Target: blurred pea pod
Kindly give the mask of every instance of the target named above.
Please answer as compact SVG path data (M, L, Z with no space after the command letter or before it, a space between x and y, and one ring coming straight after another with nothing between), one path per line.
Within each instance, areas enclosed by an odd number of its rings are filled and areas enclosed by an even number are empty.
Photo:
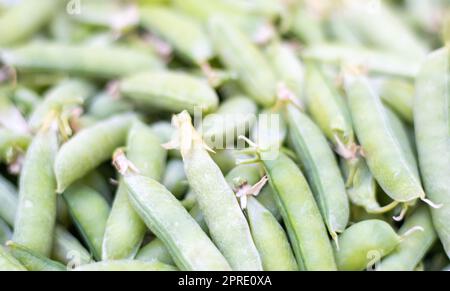
M0 16L0 46L8 46L31 37L34 33L40 30L62 6L63 1L55 0L43 0L39 1L31 0L25 0L10 8Z
M302 41L302 43L309 45L325 42L326 38L323 28L323 24L319 14L301 4L300 6L294 13L290 29L288 30L293 34Z
M94 117L99 119L103 119L111 117L116 114L119 114L128 112L133 111L134 108L132 104L126 100L125 100L111 96L108 92L103 92L93 98L88 107L88 113Z
M8 129L0 128L0 162L4 162L9 164L15 161L19 154L24 154L32 138L29 135L16 133Z

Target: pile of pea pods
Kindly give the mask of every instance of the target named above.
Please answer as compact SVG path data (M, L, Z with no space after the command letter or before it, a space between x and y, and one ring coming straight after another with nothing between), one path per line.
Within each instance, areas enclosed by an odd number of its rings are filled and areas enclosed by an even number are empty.
M59 271L172 271L334 271L393 270L402 271L433 271L450 269L450 0L340 0L126 0L0 0L0 270Z

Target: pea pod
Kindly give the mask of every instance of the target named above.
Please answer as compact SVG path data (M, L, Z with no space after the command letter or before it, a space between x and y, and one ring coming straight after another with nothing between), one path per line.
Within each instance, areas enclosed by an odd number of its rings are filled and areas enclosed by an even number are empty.
M11 239L12 233L12 232L7 223L0 218L0 245L4 245L7 241Z
M214 90L204 81L196 78L184 73L168 72L146 72L130 76L122 80L120 84L120 92L133 102L139 104L152 108L156 107L171 112L179 112L183 110L187 110L193 114L195 110L199 110L204 113L214 111L218 106L218 97Z
M230 264L233 270L262 270L261 261L259 255L252 239L249 227L235 197L233 192L227 183L219 168L210 157L200 136L193 127L191 123L191 119L188 113L185 111L173 117L173 124L178 128L178 138L172 141L171 146L179 147L184 161L186 175L191 187L195 192L197 201L203 214L209 230L211 237Z
M183 197L186 192L188 188L188 185L184 171L184 166L182 160L173 159L175 160L170 160L167 164L163 179L163 184L173 195L179 199Z
M84 265L77 268L73 271L174 271L178 270L175 267L158 262L145 262L133 260L119 260L117 261L105 261Z
M450 258L450 184L448 178L450 174L450 152L449 137L450 133L449 102L448 83L449 85L449 47L445 47L429 55L426 60L417 79L416 86L416 96L414 104L414 116L417 146L418 146L420 169L427 193L434 203L442 204L441 209L431 209L434 226L445 249Z
M6 243L12 254L27 270L32 271L65 271L66 267L60 263L51 260L46 257L39 254L19 244L12 242Z
M333 239L337 241L337 233L344 232L349 220L349 204L346 192L345 185L335 158L325 138L315 124L295 107L288 105L287 112L287 119L289 124L290 140L299 158L312 189L326 225Z
M409 82L405 81L401 79L387 79L385 80L376 81L380 97L382 98L382 101L405 121L411 124L413 123L413 104L414 100L415 88L413 84Z
M12 162L16 158L18 154L25 152L29 144L31 139L29 135L17 133L7 129L0 128L0 161L8 163Z
M290 241L295 254L298 265L301 270L336 270L336 264L334 260L332 248L331 244L327 235L326 227L321 217L320 212L305 178L295 163L284 154L280 153L277 159L271 160L261 160L268 175L269 181L274 191L274 195L289 236Z
M210 36L217 53L221 60L228 69L234 71L238 76L240 85L249 96L262 106L269 107L275 103L276 89L276 79L267 60L265 58L261 51L258 50L243 33L232 24L220 17L214 17L209 22Z
M104 93L100 93L102 94L96 96L89 105L89 109L88 110L89 114L97 118L101 119L105 119L111 117L116 114L120 114L128 112L133 110L133 105L126 100L120 99L115 100L110 94Z
M37 253L46 256L50 255L52 244L53 233L56 220L56 205L57 197L55 192L56 186L56 181L52 166L54 162L58 147L57 134L53 129L42 129L35 137L27 152L24 165L20 175L19 188L19 202L15 219L13 241L22 245Z
M61 193L75 181L83 177L92 170L111 157L115 149L125 144L126 136L130 126L135 117L130 114L126 114L113 117L98 123L81 131L66 143L62 146L56 157L54 168L58 186L56 192Z
M161 240L156 238L146 245L140 249L136 256L136 260L147 261L151 262L154 261L159 261L166 264L172 265L175 263L174 262L168 250L165 245Z
M26 0L7 10L0 18L0 46L4 47L5 46L11 45L26 39L31 36L45 25L58 10L61 6L61 2L57 0L43 0L38 3L32 0Z
M16 259L2 246L0 244L0 271L27 271L27 269Z
M15 68L21 72L65 73L106 79L124 76L146 70L163 68L160 61L148 54L123 47L107 46L71 45L66 44L46 42L36 42L16 48L3 51L0 58L5 64Z
M13 227L18 203L18 199L17 190L13 184L4 178L5 177L0 176L0 217L9 225Z
M133 258L139 249L147 229L144 223L130 203L126 187L123 181L120 181L113 206L107 222L103 243L103 250L102 258L106 260L129 259ZM151 129L139 121L133 123L128 135L127 146L127 152L131 162L135 165L142 175L154 179L158 181L162 179L166 160L166 152L161 146L161 140L155 135Z
M302 4L294 13L293 19L291 24L290 31L299 39L303 42L309 45L313 45L319 43L325 42L326 36L323 30L322 24L322 20L309 9Z
M52 253L51 258L68 266L68 267L77 266L90 263L92 259L90 254L77 239L70 233L62 227L57 225L55 229Z
M74 184L63 193L63 196L68 206L70 214L79 232L88 246L95 259L100 259L102 252L102 243L106 225L106 222L110 212L110 207L104 198L94 190L86 186Z
M336 261L338 266L338 269L342 271L360 271L369 268L385 256L392 252L400 243L401 239L395 232L390 225L383 221L377 220L366 220L353 225L346 230L339 238L340 244L339 250L335 250Z

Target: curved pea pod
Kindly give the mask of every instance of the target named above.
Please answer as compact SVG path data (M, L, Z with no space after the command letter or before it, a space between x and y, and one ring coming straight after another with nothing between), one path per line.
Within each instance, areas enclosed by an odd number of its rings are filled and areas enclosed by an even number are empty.
M46 93L44 98L40 104L34 110L28 120L29 125L32 130L38 130L48 116L51 111L61 112L69 111L78 105L80 105L92 95L95 89L93 85L86 81L74 79L67 79L69 80L64 80Z
M4 245L7 241L11 239L12 233L12 231L4 220L0 218L0 245Z
M173 117L173 124L178 130L178 136L167 146L179 148L183 157L185 168L185 172L189 183L196 195L197 202L204 217L209 230L210 235L227 260L230 264L233 270L261 270L262 268L260 257L252 239L249 227L232 190L227 183L219 168L214 162L207 152L206 147L201 137L192 125L190 115L185 111Z
M301 7L295 11L289 30L295 35L295 36L308 45L312 45L325 42L326 36L323 29L323 25L321 19L316 15L310 11L312 9L305 9L305 7Z
M71 267L71 265L76 266L87 264L92 260L90 254L77 239L70 233L62 227L57 225L55 229L54 236L52 253L51 258L68 266Z
M169 43L174 46L175 50L182 56L195 64L200 65L210 60L213 56L213 50L207 34L203 29L202 25L188 16L174 10L160 6L156 6L154 7L146 8L141 10L141 22L144 27L158 35Z
M89 103L88 113L93 116L100 119L105 119L114 116L114 115L129 112L134 110L133 105L127 101L122 99L115 99L107 93L102 93L94 98L90 104Z
M271 64L277 78L279 82L283 82L286 87L293 92L300 102L304 103L304 71L303 66L300 60L295 53L287 44L275 41L271 44L270 44L266 50L267 57Z
M103 243L102 256L103 260L107 260L130 259L134 257L139 249L147 229L144 223L129 201L127 189L121 178L110 215L107 222ZM136 167L142 175L160 181L164 172L167 153L161 145L161 141L149 127L139 121L133 123L128 135L127 146L127 151L129 159Z
M11 241L6 244L7 245L12 255L29 271L65 271L66 267L60 263L53 261L48 258L25 247L21 245Z
M0 271L27 271L27 269L16 259L2 246L0 244Z
M63 196L68 206L71 217L74 222L77 229L88 246L94 258L98 260L101 258L102 250L102 243L108 217L110 212L110 208L106 200L96 191L86 186L75 184L63 192Z
M173 195L179 199L183 197L187 190L189 186L187 180L184 170L184 166L182 160L173 159L175 160L170 160L167 164L165 173L163 178L162 183Z
M333 239L337 240L337 234L344 231L349 221L349 204L345 187L338 165L333 153L326 140L317 126L305 115L296 108L292 106L288 105L287 112L287 117L289 125L289 133L290 139L303 167L322 214L325 223Z
M173 265L174 262L167 248L163 242L160 239L156 238L140 249L136 256L136 260L152 262L153 261L159 261L166 264Z
M127 134L132 122L136 117L131 114L125 114L116 116L98 123L92 126L82 130L61 147L56 157L54 168L57 181L57 192L61 193L75 181L83 177L106 160L110 159L115 149L125 144Z
M184 73L176 72L145 72L127 77L120 82L120 92L129 99L134 102L150 108L157 108L173 112L179 112L183 110L187 110L193 114L197 109L204 113L216 110L219 102L218 97L214 90L204 81Z
M450 131L449 102L449 93L448 89L449 79L449 68L450 48L446 47L431 54L424 63L416 83L416 96L414 106L414 115L416 138L418 148L420 169L426 190L428 195L435 203L442 204L441 208L431 210L434 225L448 256L450 256L450 182L448 178L450 174L450 148L449 139Z
M146 224L165 244L177 265L184 270L229 270L230 268L226 260L213 243L175 197L163 186L154 180L140 175L128 174L123 177L131 202L137 211Z
M154 261L156 262L145 262L134 260L119 260L115 261L105 261L84 265L73 270L76 271L177 271L178 269L172 266L164 264L160 262Z
M314 60L325 63L329 63L337 65L341 65L342 63L353 64L361 64L365 66L370 73L376 73L408 78L415 78L420 68L420 60L406 56L380 51L353 46L337 44L317 44L305 49L301 55L307 60Z
M355 224L350 227L339 237L340 245L339 250L335 250L336 261L338 266L338 269L342 271L360 271L371 267L384 257L393 251L401 242L401 238L395 232L390 225L383 221L377 220L367 220Z
M108 202L110 204L112 203L113 199L113 194L112 196L110 185L106 179L99 170L94 170L81 179L81 182L87 186L88 186L100 193Z
M16 210L18 203L18 197L17 190L13 184L4 178L5 177L0 176L0 217L9 225L13 227L16 214Z
M74 45L46 42L36 42L12 49L6 50L2 52L0 58L5 64L15 68L20 72L45 73L63 73L107 79L120 77L139 72L154 69L161 69L162 65L159 60L146 53L124 47L111 46Z
M378 92L384 104L385 104L397 114L405 121L412 125L413 121L413 107L415 91L415 86L411 83L401 79L384 79L386 80L375 81L378 88Z
M408 217L399 232L399 235L404 235L408 231L414 227L420 227L423 231L413 233L402 240L402 241L394 251L386 257L376 266L377 270L384 271L413 271L417 265L418 265L428 252L437 239L437 235L434 229L429 211L425 206L421 206L409 217Z
M58 10L62 6L60 1L56 0L45 0L37 2L32 0L21 1L21 2L15 6L12 7L0 16L0 47L11 45L26 39L31 36L45 25Z
M19 202L15 219L13 241L22 245L42 255L46 256L50 255L52 244L53 233L56 220L56 206L57 196L55 191L56 187L56 181L52 166L54 162L58 146L57 134L55 130L51 129L42 129L34 138L26 154L25 161L21 172L19 184Z
M273 215L266 209L254 198L250 197L248 200L246 211L253 238L260 254L263 265L263 269L266 271L292 271L299 270L293 253L286 234L281 226Z
M411 202L419 198L425 200L425 193L415 171L411 166L406 155L403 151L398 139L395 135L385 110L380 99L372 89L367 80L363 77L355 76L351 80L347 80L346 89L351 113L358 138L361 143L369 167L375 178L386 193L394 200L400 202Z
M224 149L228 146L236 143L237 137L246 134L256 121L257 106L253 101L243 96L237 96L223 102L215 113L207 115L203 120L201 124L201 133L205 142L213 148Z
M242 32L224 19L220 17L213 17L209 22L210 37L219 57L227 68L237 74L239 83L246 93L259 104L268 108L275 103L276 89L276 79L268 62L262 52L258 50Z
M332 247L328 237L326 227L322 219L320 212L309 187L306 180L297 165L284 154L280 153L277 159L271 160L261 160L268 175L269 181L274 191L274 195L289 236L290 241L300 270L336 270L336 264L334 260Z

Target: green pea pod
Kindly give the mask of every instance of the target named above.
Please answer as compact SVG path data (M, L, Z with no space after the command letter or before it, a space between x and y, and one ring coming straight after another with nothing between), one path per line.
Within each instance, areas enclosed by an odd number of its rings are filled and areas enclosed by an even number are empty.
M105 261L84 265L77 268L73 271L177 271L178 269L172 266L164 264L160 262L145 262L133 260L120 260L116 261Z
M127 174L123 177L131 202L136 210L149 228L164 242L177 265L183 270L229 270L229 266L226 260L203 231L175 197L163 186L154 180L140 175L132 174Z
M298 38L304 43L308 45L312 45L325 42L326 36L323 29L323 25L321 19L312 13L304 7L300 7L295 13L289 30Z
M399 55L388 52L379 51L371 49L362 48L357 46L352 46L337 44L317 44L305 49L302 54L306 60L314 60L325 63L329 63L337 65L341 65L342 63L355 64L362 64L372 73L378 73L407 78L415 78L420 68L420 62L415 58L408 57L403 55Z
M246 211L253 238L256 246L260 254L263 265L263 269L266 271L293 271L298 270L297 264L286 234L281 226L273 215L254 198L250 197L248 200Z
M184 166L182 161L177 159L173 159L167 163L166 170L163 178L162 183L173 195L179 199L183 197L187 190L188 186L187 179L184 170Z
M88 246L95 259L98 260L101 258L102 250L102 243L107 220L110 212L110 208L106 200L96 191L86 186L74 184L63 193L63 196L68 206L70 214L79 232Z
M350 227L339 237L340 245L339 250L335 250L336 261L338 266L338 269L342 271L359 271L370 268L385 256L392 252L400 243L401 239L395 232L390 225L383 221L377 220L367 220L355 224Z
M70 233L62 227L57 225L55 229L52 254L51 258L66 265L70 268L81 265L88 264L92 260L90 254L77 239Z
M31 136L24 134L16 133L8 129L0 128L0 161L8 163L12 162L16 158L17 154L25 152L31 140Z
M106 199L109 204L111 204L113 200L113 197L111 191L110 185L103 175L98 170L94 170L81 179L82 183L90 187L98 192Z
M156 238L140 249L136 256L136 260L151 262L154 261L159 261L166 264L173 265L174 262L168 250L163 242L160 239Z
M48 258L37 253L19 244L12 242L8 242L7 245L12 255L29 271L65 271L66 267L60 263L53 261Z
M46 94L42 102L35 108L28 121L30 128L37 131L41 126L52 110L60 112L72 109L77 106L81 105L89 97L94 93L94 86L85 80L68 79L61 82L49 91Z
M349 204L344 182L334 155L325 138L319 129L306 115L302 113L295 107L288 105L287 112L287 118L289 125L290 139L304 169L314 195L328 229L333 239L337 241L337 234L344 231L349 221Z
M52 244L53 233L56 220L56 204L57 198L55 190L56 188L56 181L52 166L54 162L58 147L57 134L53 129L43 129L36 135L27 152L24 164L21 172L19 184L19 203L17 207L17 212L15 220L13 241L22 245L37 253L46 256L50 255Z
M15 68L20 72L45 73L63 73L107 79L114 78L152 69L161 69L162 65L159 60L148 54L124 47L112 46L72 45L58 43L42 42L36 42L12 49L3 51L0 58L5 64Z
M24 86L19 86L15 91L13 97L12 95L12 100L17 106L24 115L27 116L34 110L41 100L40 101L40 96L36 92L31 89Z
M213 17L209 22L209 29L211 39L219 57L226 67L230 70L234 71L238 76L240 84L247 94L262 106L269 107L275 103L276 89L276 79L268 62L262 52L258 50L242 32L232 24L220 17Z
M14 222L16 214L16 211L18 203L18 197L17 190L13 184L4 178L5 177L0 176L0 216L9 226L14 226Z
M205 148L205 145L201 137L192 125L190 115L185 111L173 117L173 124L178 128L178 140L173 140L174 146L179 146L184 162L186 175L191 187L195 192L197 201L203 214L209 230L211 237L230 264L233 270L261 270L262 267L260 258L251 236L250 230L244 215L241 210L233 192L227 183L219 168L213 161Z
M419 198L425 200L425 193L415 172L408 161L408 157L404 152L398 139L395 135L382 103L380 99L372 89L366 78L355 76L348 80L346 86L349 104L354 124L358 138L363 148L368 165L375 178L386 193L394 200L400 202L411 202Z
M220 169L225 176L231 169L233 169L236 165L236 157L234 151L231 149L225 149L223 150L218 150L214 153L211 154L211 157Z
M62 146L56 157L54 168L58 186L56 192L61 193L75 181L83 177L106 160L110 159L115 149L125 144L126 136L129 128L132 122L136 117L131 114L125 114L116 116L98 123L81 131L66 143Z
M0 244L0 271L27 271L27 269L16 259L2 246Z
M32 0L26 0L9 9L0 16L0 46L5 47L3 46L11 45L26 39L31 36L45 25L58 10L61 6L61 1L55 0L45 0L37 2Z
M116 100L111 96L107 93L102 93L95 97L89 106L88 112L93 116L100 119L105 119L111 117L116 114L120 114L128 112L133 111L133 105L127 101L122 99L118 99Z
M129 259L133 258L139 249L147 229L144 223L132 206L129 200L127 189L123 181L121 179L116 195L111 212L107 222L103 243L103 252L102 256L103 260L108 260ZM139 121L133 123L128 135L127 146L127 151L129 159L137 168L142 175L160 181L164 172L167 152L162 148L160 140L149 127Z
M12 232L10 228L7 223L0 218L0 245L4 245L7 241L11 239L12 233Z
M237 96L223 102L215 113L207 115L203 120L201 126L201 131L203 138L211 147L221 149L227 148L227 146L236 142L238 136L246 134L253 125L256 120L257 107L255 103L243 96Z
M174 72L146 72L128 77L122 80L120 84L120 90L122 94L135 103L143 105L150 108L156 107L171 112L179 112L183 110L187 110L193 114L195 110L199 110L204 113L216 110L219 102L218 97L214 90L204 81L184 73Z
M336 265L333 255L332 247L328 237L326 227L323 221L318 207L307 183L297 165L284 154L280 153L277 159L271 160L261 160L268 175L269 181L274 191L274 195L289 236L291 244L295 254L298 265L301 270L336 270Z
M434 202L442 205L441 209L432 209L431 211L434 225L448 256L450 256L450 183L448 178L450 174L450 147L449 142L450 128L449 105L449 60L450 50L448 46L429 55L421 70L416 83L416 96L414 104L414 116L417 146L418 146L420 168L425 187L428 195Z
M408 231L414 227L421 227L423 231L414 233L405 238L394 251L382 260L381 263L376 266L377 270L386 271L413 271L425 256L437 239L437 235L434 228L429 210L425 207L421 206L409 217L406 220L399 232L400 235L404 235Z
M415 91L415 86L411 83L401 79L388 79L379 81L377 85L379 94L383 102L391 109L397 114L405 121L412 125L413 121L413 102Z
M188 16L168 8L155 6L141 10L141 22L144 27L160 36L169 43L174 46L175 50L182 56L195 64L200 65L207 62L213 57L213 53L212 46L206 33L201 25Z

